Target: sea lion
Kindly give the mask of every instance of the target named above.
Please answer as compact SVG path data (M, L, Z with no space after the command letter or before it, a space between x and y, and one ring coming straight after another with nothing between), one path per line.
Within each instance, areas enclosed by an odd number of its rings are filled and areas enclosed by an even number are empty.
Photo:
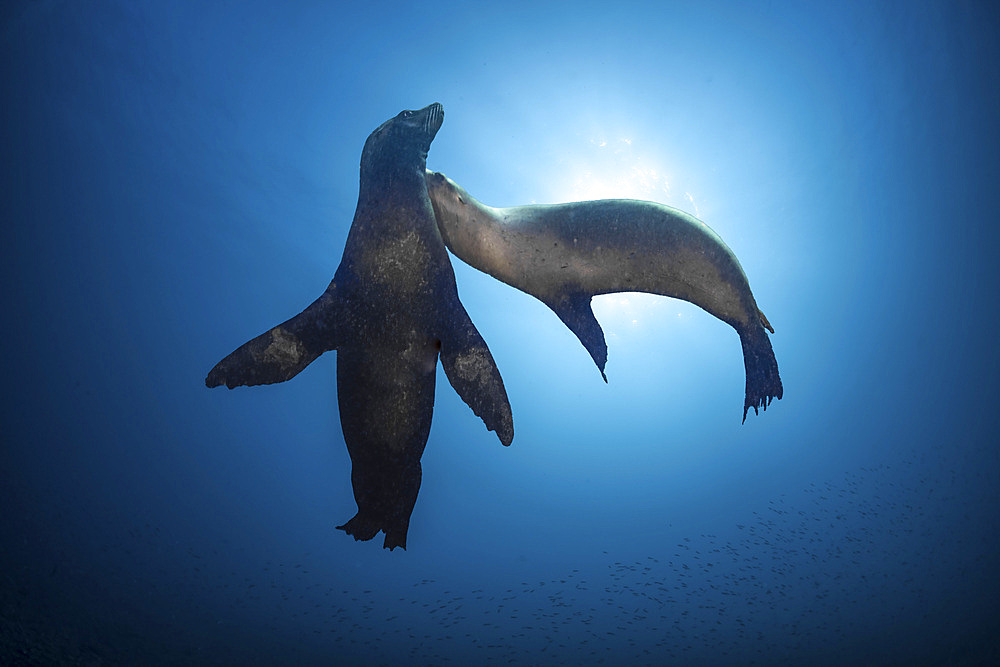
M607 352L604 334L590 307L592 296L617 292L645 292L687 300L733 327L740 336L745 363L746 385L743 422L750 407L765 409L773 398L781 399L783 391L773 350L765 328L773 334L773 328L758 308L739 261L719 236L701 220L679 210L655 202L619 199L497 208L482 204L445 175L429 171L425 174L430 197L444 241L451 252L470 265L538 299L550 307L580 340L604 376Z
M361 157L359 200L340 265L324 294L298 315L246 343L216 365L205 379L208 387L268 384L289 380L325 351L337 350L337 392L343 432L352 463L352 484L359 511L340 528L359 540L371 540L380 530L385 533L384 548L406 547L407 528L421 482L421 459L431 424L438 354L452 387L506 446L513 438L511 411L504 385L490 351L459 300L454 273L433 214L424 179L427 152L443 120L443 106L434 103L418 111L405 110L376 129L366 140Z

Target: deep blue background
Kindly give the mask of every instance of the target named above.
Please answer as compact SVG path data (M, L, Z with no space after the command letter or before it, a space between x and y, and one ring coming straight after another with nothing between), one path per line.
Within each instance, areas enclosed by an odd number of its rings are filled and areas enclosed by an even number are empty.
M8 2L0 15L3 317L0 530L0 657L106 663L256 662L618 664L978 664L1000 659L998 383L1000 29L992 3L612 3L156 3ZM336 405L335 354L326 355L288 384L231 391L204 388L205 373L237 345L299 311L323 290L337 266L355 207L360 150L369 132L398 110L442 101L447 115L427 160L489 205L511 205L614 196L654 199L698 214L733 247L770 322L786 398L740 426L744 370L735 332L690 304L646 295L607 295L594 303L610 343L606 386L581 345L542 304L455 261L459 293L499 364L514 410L516 440L504 450L439 374L434 422L423 463L424 477L405 552L354 541L333 528L356 511Z

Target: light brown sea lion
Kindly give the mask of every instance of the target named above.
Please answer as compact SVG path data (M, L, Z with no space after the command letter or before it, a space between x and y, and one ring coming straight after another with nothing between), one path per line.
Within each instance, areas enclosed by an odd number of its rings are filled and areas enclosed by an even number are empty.
M447 247L464 262L543 301L573 331L591 355L603 376L608 352L604 334L589 304L595 295L619 292L645 292L688 300L736 329L742 344L746 375L744 422L749 408L766 408L773 398L781 399L783 391L773 350L766 330L774 330L758 307L738 260L721 238L701 220L679 210L651 201L617 199L497 208L482 204L444 174L427 171L426 179L436 218Z

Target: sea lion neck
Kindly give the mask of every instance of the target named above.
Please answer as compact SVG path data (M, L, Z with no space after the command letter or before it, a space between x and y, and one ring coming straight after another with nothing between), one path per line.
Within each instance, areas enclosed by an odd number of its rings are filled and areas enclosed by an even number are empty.
M379 202L385 202L388 198L395 199L402 198L411 200L416 197L423 200L427 197L424 176L426 158L422 156L417 159L380 164L361 169L359 192L359 205L379 207Z

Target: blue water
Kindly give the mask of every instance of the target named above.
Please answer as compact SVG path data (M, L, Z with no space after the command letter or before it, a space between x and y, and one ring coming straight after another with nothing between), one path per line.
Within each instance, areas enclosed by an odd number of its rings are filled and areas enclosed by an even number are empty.
M379 664L974 665L1000 662L1000 458L997 439L1000 156L1000 23L992 3L491 3L163 3L7 2L0 13L3 321L0 522L0 662L7 664ZM288 384L231 390L204 388L206 371L241 343L299 311L323 291L338 264L356 203L360 150L369 132L400 110L443 102L447 115L427 160L489 205L503 206L617 196L654 199L700 216L734 249L769 320L786 394L741 426L744 380L739 341L733 330L688 303L643 295L605 296L594 303L610 344L606 385L580 344L543 304L454 260L459 293L503 373L515 419L515 442L505 450L439 374L434 419L406 551L353 540L334 528L355 514L350 468L336 407L335 354L327 354Z

